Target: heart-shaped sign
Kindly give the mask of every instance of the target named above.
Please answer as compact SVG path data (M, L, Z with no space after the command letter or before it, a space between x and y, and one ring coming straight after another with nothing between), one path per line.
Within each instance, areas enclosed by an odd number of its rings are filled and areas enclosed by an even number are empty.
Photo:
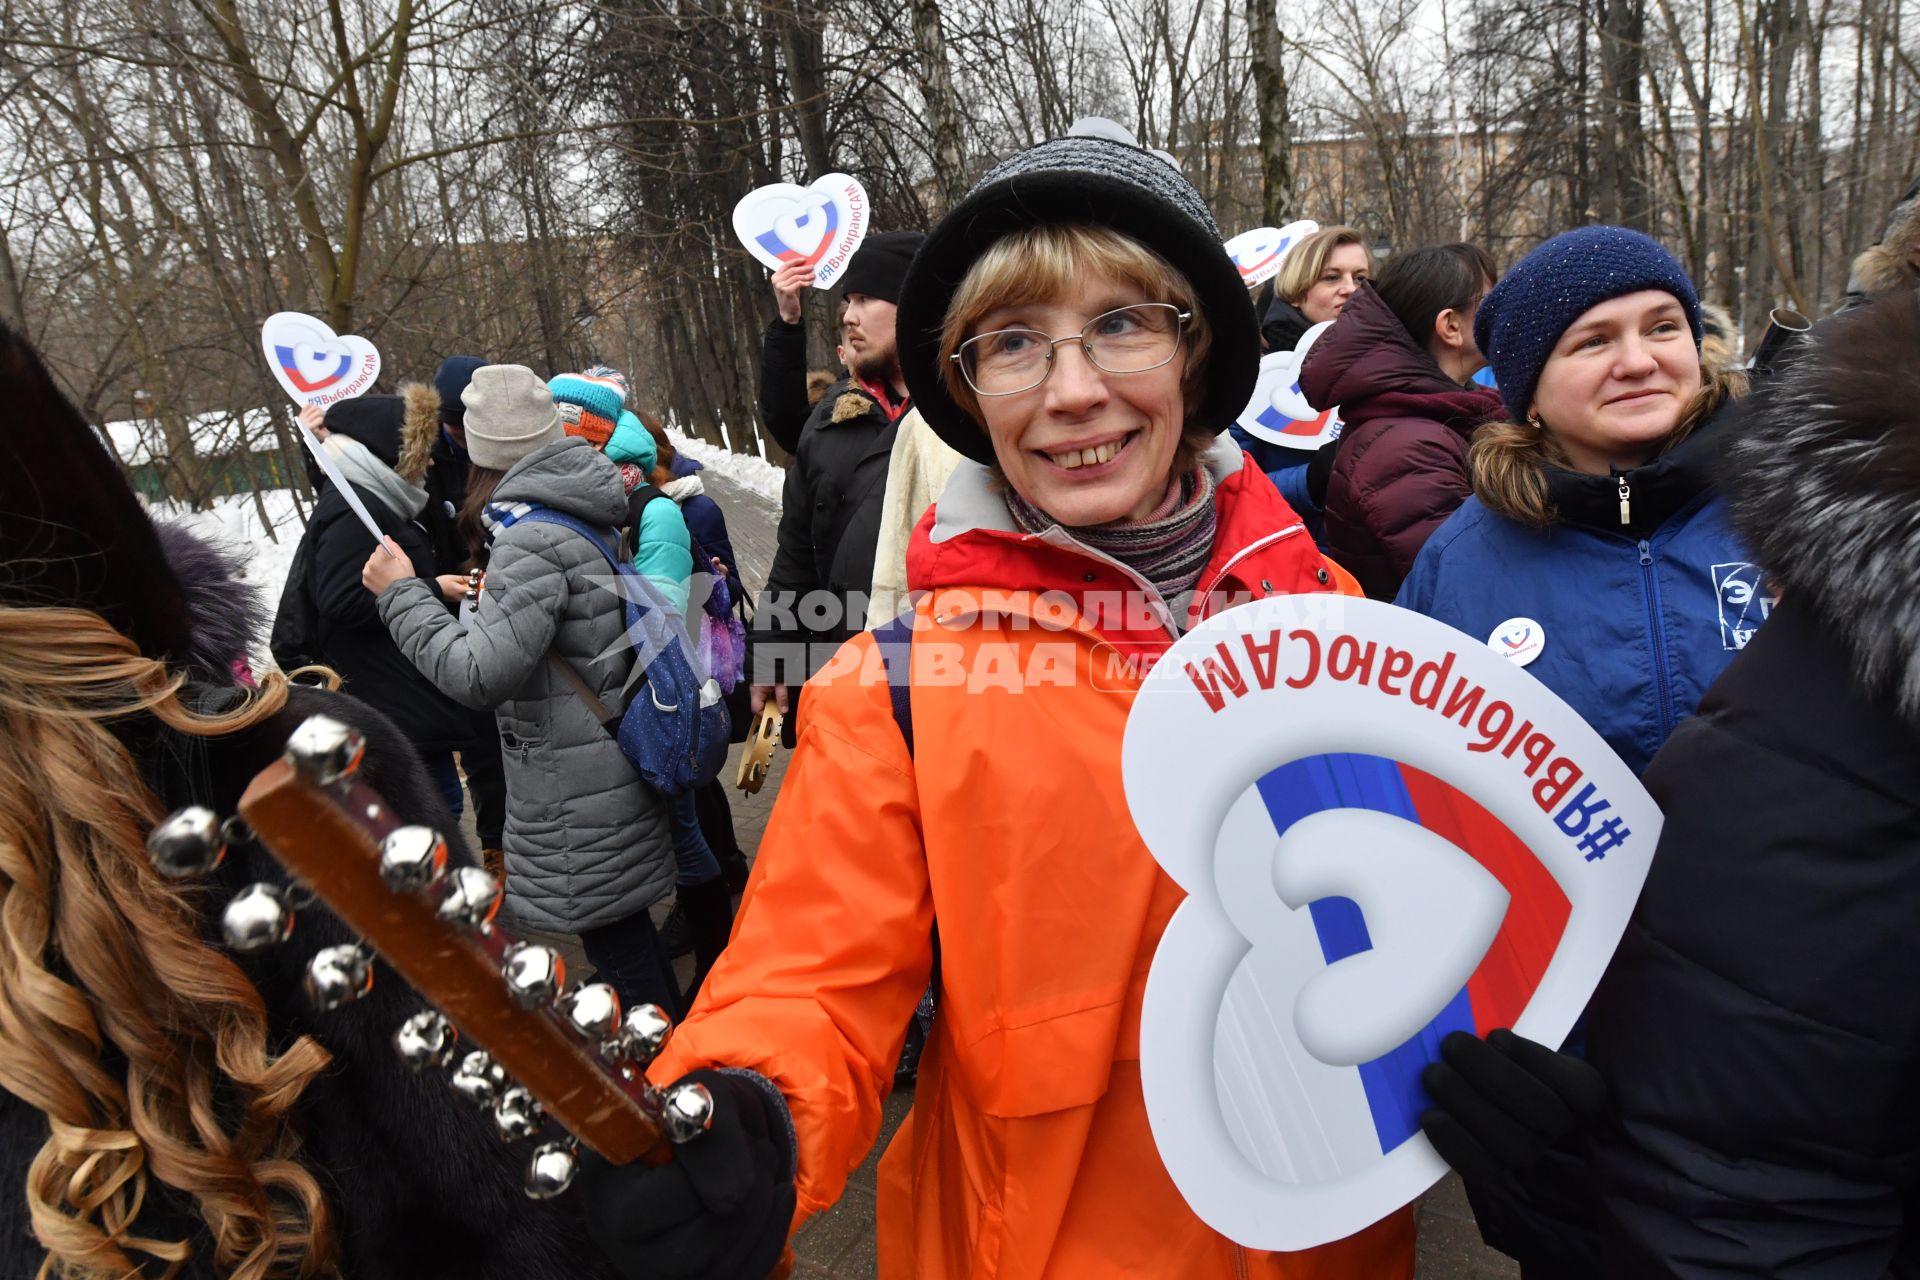
M1269 353L1262 359L1254 395L1238 420L1240 426L1258 439L1308 453L1339 436L1343 425L1337 406L1318 411L1304 399L1298 376L1308 350L1333 323L1327 320L1307 330L1293 350Z
M1233 260L1245 284L1250 288L1258 286L1279 273L1289 251L1307 236L1319 231L1319 224L1311 220L1299 220L1281 228L1261 227L1238 235L1225 242L1225 250Z
M830 173L805 187L784 183L767 185L751 191L736 204L732 217L737 236L754 257L772 270L796 263L814 267L814 288L827 289L838 278L868 233L868 198L859 181L843 173Z
M365 394L374 384L382 368L378 350L364 337L338 335L323 321L299 312L278 312L268 318L262 328L262 348L271 371L296 404L321 407Z
M1385 602L1317 594L1257 599L1217 613L1188 632L1152 667L1131 707L1121 746L1128 810L1149 853L1186 894L1156 947L1142 1003L1140 1077L1153 1137L1165 1168L1197 1215L1227 1237L1254 1249L1301 1250L1351 1235L1414 1199L1447 1171L1418 1124L1430 1101L1421 1078L1447 1034L1500 1028L1557 1047L1585 1007L1626 926L1658 841L1662 814L1632 772L1574 709L1479 639Z

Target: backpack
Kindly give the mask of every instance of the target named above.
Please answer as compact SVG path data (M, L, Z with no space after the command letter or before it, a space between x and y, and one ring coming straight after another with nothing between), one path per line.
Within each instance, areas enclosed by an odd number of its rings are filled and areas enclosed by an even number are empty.
M633 691L623 712L611 711L556 652L546 657L596 717L643 779L662 795L677 796L714 780L723 766L731 738L727 713L718 681L698 678L672 611L653 586L626 561L588 524L556 510L535 506L519 520L553 524L583 535L623 580L621 593L627 627L625 639L634 646L636 664L643 664L643 688Z
M730 721L744 731L746 698L744 683L746 632L743 618L736 615L731 583L723 576L713 574L712 558L689 528L687 532L694 575L705 575L710 587L701 604L703 614L696 628L689 626L690 637L696 640L706 670L719 679L723 693L728 696ZM638 553L642 514L653 500L675 501L656 486L646 482L636 487L628 496L626 520L620 531L618 555L630 564Z

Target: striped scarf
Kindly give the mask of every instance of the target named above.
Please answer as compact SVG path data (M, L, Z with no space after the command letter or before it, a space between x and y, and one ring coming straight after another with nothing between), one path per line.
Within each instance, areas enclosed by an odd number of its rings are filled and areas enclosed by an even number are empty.
M1062 529L1081 545L1119 561L1151 583L1171 609L1178 624L1184 621L1185 605L1211 555L1217 524L1213 478L1199 465L1170 486L1160 503L1141 520ZM1041 534L1059 523L1009 487L1005 498L1011 514L1024 533Z

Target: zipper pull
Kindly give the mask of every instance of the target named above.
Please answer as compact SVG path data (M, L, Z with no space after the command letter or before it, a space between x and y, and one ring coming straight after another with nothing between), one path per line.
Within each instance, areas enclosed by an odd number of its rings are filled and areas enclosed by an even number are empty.
M1626 527L1630 522L1630 501L1631 491L1625 476L1621 475L1618 479L1619 483L1618 493L1621 525Z

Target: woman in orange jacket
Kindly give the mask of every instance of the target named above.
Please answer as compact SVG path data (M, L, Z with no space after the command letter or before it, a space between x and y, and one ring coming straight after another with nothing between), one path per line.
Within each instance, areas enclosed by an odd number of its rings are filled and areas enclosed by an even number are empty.
M730 944L653 1075L662 1082L690 1073L717 1094L715 1130L658 1171L590 1165L583 1178L591 1227L609 1255L650 1276L762 1276L776 1261L791 1229L833 1202L874 1141L910 1011L937 968L940 1010L920 1070L916 1107L880 1162L879 1267L885 1277L1185 1277L1392 1278L1413 1274L1413 1222L1405 1210L1340 1243L1295 1254L1253 1254L1212 1231L1187 1206L1162 1165L1149 1130L1140 1077L1141 1002L1154 949L1182 894L1151 858L1130 820L1119 767L1122 731L1144 670L1183 630L1237 599L1338 589L1335 574L1272 485L1221 432L1250 398L1260 352L1255 317L1209 212L1191 185L1152 152L1079 136L1046 143L999 165L933 232L911 267L898 308L903 362L915 403L935 431L966 458L914 534L908 581L921 596L907 644L858 635L808 685L797 746Z

